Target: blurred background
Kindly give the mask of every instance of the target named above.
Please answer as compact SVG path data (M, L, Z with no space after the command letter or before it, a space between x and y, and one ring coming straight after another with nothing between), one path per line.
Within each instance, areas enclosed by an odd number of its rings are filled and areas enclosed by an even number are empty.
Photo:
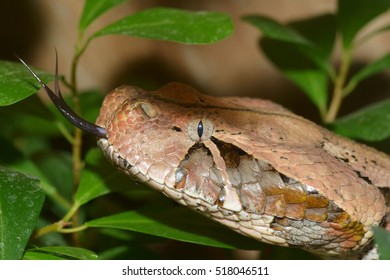
M264 56L258 47L259 31L241 20L242 15L259 14L266 15L282 22L297 20L325 13L334 13L337 2L333 0L279 0L275 1L259 0L206 0L188 1L166 0L157 1L147 0L133 0L110 11L95 22L87 29L87 35L128 14L151 7L164 6L195 10L207 10L223 12L232 15L236 29L232 36L216 44L203 46L195 46L120 36L105 36L94 40L81 59L78 74L79 87L83 90L95 89L103 93L123 84L131 84L147 88L154 89L168 82L179 81L188 83L204 93L224 96L233 95L250 96L271 99L304 116L318 121L317 111L297 88L284 78ZM58 49L59 57L60 73L68 77L77 34L78 21L82 12L84 0L18 0L16 1L0 1L0 31L2 43L0 47L0 59L15 60L14 53L18 54L33 66L50 72L54 71L54 47ZM342 108L341 114L352 111L370 103L390 96L390 72L369 79L361 84L357 93L348 98ZM385 32L371 40L358 49L354 61L352 71L356 71L368 62L380 57L390 50L390 32ZM370 25L365 32L389 21L390 14L385 14ZM337 65L337 54L333 61Z

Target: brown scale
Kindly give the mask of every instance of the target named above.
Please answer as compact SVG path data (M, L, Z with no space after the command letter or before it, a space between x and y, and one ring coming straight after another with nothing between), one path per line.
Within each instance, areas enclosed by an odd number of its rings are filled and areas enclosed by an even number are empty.
M270 165L255 159L237 147L231 144L225 143L216 139L211 139L217 146L221 155L225 160L229 175L238 173L243 174L246 170L242 167L244 162L247 166L252 166L251 170L259 169L255 176L257 181L246 182L243 175L240 182L236 183L235 187L240 190L240 196L243 209L250 213L267 214L276 217L271 226L274 230L280 231L281 235L294 245L302 245L296 236L291 236L289 241L289 232L292 227L303 231L306 226L304 222L319 224L320 230L312 232L308 235L313 237L312 245L317 244L323 246L335 247L327 240L331 240L341 244L341 248L351 248L355 246L357 242L361 240L365 233L365 229L361 223L356 221L352 221L350 215L316 191L278 172ZM305 245L310 245L310 242L305 241ZM297 221L303 221L298 224Z
M365 230L360 222L352 221L350 215L312 188L301 183L280 173L269 164L254 158L235 146L212 138L226 163L228 176L233 186L238 190L243 210L249 213L266 214L275 217L270 227L275 230L274 234L284 238L291 245L302 246L326 250L341 250L354 247L364 236ZM196 143L188 152L177 170L179 175L175 187L177 189L190 190L193 195L213 203L217 203L220 190L224 183L220 172L213 163L212 154L204 144Z
M175 177L175 190L181 190L194 198L199 198L212 204L216 203L219 196L221 186L218 185L213 182L214 162L209 150L203 143L195 143L189 150L187 154L176 170Z

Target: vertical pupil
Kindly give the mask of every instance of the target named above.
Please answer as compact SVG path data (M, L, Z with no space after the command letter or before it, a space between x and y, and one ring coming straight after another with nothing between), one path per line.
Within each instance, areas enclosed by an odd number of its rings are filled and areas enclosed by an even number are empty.
M199 138L201 138L203 134L203 124L201 120L198 124L197 131Z

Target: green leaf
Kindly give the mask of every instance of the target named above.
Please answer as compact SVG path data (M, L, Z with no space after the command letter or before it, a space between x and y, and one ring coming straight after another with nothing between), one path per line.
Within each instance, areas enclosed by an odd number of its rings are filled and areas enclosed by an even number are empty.
M36 177L32 177L26 174L10 170L0 167L0 259L21 259L26 245L35 226L45 198L43 191L39 188L39 181Z
M110 216L96 219L85 223L89 227L105 227L123 229L186 242L224 248L258 249L262 246L259 242L236 233L198 214L187 208L173 205L171 200L165 198L161 198L140 209L133 211L124 212Z
M27 250L23 257L23 260L66 260L66 258L57 256L49 253L39 252Z
M213 12L194 12L168 8L151 8L126 17L110 25L95 33L92 38L112 34L119 34L144 38L164 40L189 44L208 44L227 38L233 31L233 24L230 16L221 13Z
M390 53L369 64L362 69L352 77L345 90L345 95L347 95L355 88L358 83L365 79L382 71L390 68Z
M380 102L366 107L339 119L332 123L332 129L337 133L345 136L351 138L359 139L367 141L380 141L390 137L390 98Z
M126 1L127 0L86 0L85 3L81 18L80 17L79 28L80 32L83 32L94 20L107 11L112 8L113 8Z
M363 0L338 0L338 17L339 27L342 34L343 45L346 49L351 46L357 33L369 22L373 19L381 14L385 13L390 7L390 0L369 0L371 1Z
M328 77L326 72L319 70L306 70L288 69L284 69L283 72L289 80L293 82L300 88L304 91L311 101L316 105L320 112L323 112L327 101L327 89Z
M311 43L306 45L298 46L297 47L301 54L306 56L321 69L327 71L330 75L334 75L330 59L334 45L336 36L336 17L332 14L327 14L316 17L314 17L299 21L289 22L289 26L298 32L307 39Z
M122 255L127 253L129 250L133 249L135 248L131 248L131 249L127 246L125 245L121 245L113 247L112 247L106 250L99 252L99 259L102 260L122 259L130 260L128 259L130 258L121 258ZM147 259L145 258L137 258L140 259Z
M374 232L374 238L377 245L379 256L381 260L390 260L390 232L389 232L382 228L375 227L373 228Z
M80 99L80 103L82 110L83 114L83 118L87 120L90 120L90 122L94 123L98 116L100 112L100 108L103 102L103 97L104 95L99 92L95 91L87 91L79 95ZM68 102L73 106L73 101L72 103Z
M7 122L3 122L2 125L1 134L9 138L22 136L27 138L32 137L48 137L59 136L60 133L53 123L53 116L39 98L38 95L33 95L16 103L11 106L5 106L0 108L0 119L7 119Z
M40 87L39 83L35 79L27 69L21 63L17 63L6 61L0 61L0 106L10 105L23 99L35 93ZM54 76L38 70L36 72L42 80L46 83L50 81L54 80Z
M335 15L327 14L301 21L293 22L288 25L283 25L267 17L254 15L244 17L243 19L252 24L263 32L263 37L261 41L261 46L264 52L267 56L282 72L287 78L293 82L305 92L311 100L319 109L322 115L324 114L327 102L327 93L328 75L334 76L329 59L333 48L336 32Z
M27 158L16 149L11 143L0 137L0 154L2 155L0 158L0 165L6 166L9 168L15 169L22 172L30 174L34 174L35 176L39 176L40 180L41 180L40 185L42 189L50 198L54 200L57 206L61 206L65 209L69 209L70 205L58 192L57 188L52 185L49 179L45 174L50 172L45 172L41 170L37 164Z
M331 14L327 14L307 19L300 21L292 22L287 25L283 25L267 17L256 15L252 15L243 17L244 20L252 24L263 32L264 37L282 42L289 43L288 46L292 46L297 51L311 60L323 70L330 71L329 57L333 48L335 38L336 30L335 16Z
M282 72L287 78L301 88L314 104L319 108L320 112L324 112L327 102L327 88L328 76L326 71L318 68L308 57L304 55L297 49L295 44L278 41L266 38L262 38L260 43L263 50L266 55Z
M135 188L135 182L112 167L102 155L102 154L97 148L93 148L87 153L86 160L87 166L83 169L79 187L75 196L75 200L80 206L98 197L115 191L124 190ZM127 184L122 183L127 181Z
M263 36L275 40L283 42L295 44L305 48L301 52L314 60L313 62L320 61L320 65L327 63L332 50L335 38L336 30L335 16L331 14L326 14L320 16L298 21L283 25L267 17L256 15L252 15L244 16L243 19L256 27L263 32ZM310 50L310 54L306 52Z
M77 247L61 246L50 246L46 247L41 247L27 250L27 252L33 252L46 253L50 255L65 259L89 260L95 260L98 258L97 254L89 250L82 248Z
M50 183L50 185L55 186L56 191L60 193L63 197L70 201L71 201L72 197L73 178L72 159L72 154L68 151L43 151L39 153L39 157L34 158L34 165L39 168L39 175L42 176L41 178Z
M280 41L298 44L307 45L311 45L311 42L305 38L295 30L291 28L286 25L283 25L272 19L268 17L259 15L248 15L241 18L245 21L253 25L262 31L264 36Z

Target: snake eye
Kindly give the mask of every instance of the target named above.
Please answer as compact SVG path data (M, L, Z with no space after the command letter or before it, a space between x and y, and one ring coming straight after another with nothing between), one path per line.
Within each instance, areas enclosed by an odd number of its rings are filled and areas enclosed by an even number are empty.
M211 121L207 119L203 119L201 120L197 119L190 122L187 128L188 136L189 134L190 139L196 142L201 142L209 139L214 131L214 127Z
M204 129L203 127L203 123L201 120L198 124L197 132L200 139L202 137Z

